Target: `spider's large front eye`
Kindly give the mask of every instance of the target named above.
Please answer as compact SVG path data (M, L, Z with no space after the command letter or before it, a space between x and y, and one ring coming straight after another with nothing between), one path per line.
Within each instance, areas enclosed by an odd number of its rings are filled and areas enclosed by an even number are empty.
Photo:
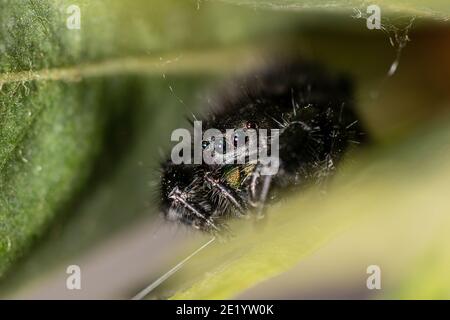
M223 139L218 139L215 143L215 150L219 152L222 152L224 148L224 143Z
M202 149L205 150L210 144L210 142L208 141L202 141Z

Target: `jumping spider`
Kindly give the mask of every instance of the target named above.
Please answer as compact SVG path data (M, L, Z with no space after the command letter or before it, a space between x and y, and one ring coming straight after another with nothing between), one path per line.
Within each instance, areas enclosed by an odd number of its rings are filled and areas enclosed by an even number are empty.
M260 128L279 129L279 169L276 175L261 175L264 166L259 162L255 163L214 165L204 163L176 165L169 159L162 164L160 188L161 209L167 219L181 222L203 231L215 233L226 228L226 220L231 217L247 217L251 211L262 217L265 205L280 198L284 191L303 188L309 184L318 184L323 182L335 171L335 167L346 150L353 144L357 145L365 141L364 131L354 109L352 87L350 81L342 75L333 75L317 64L304 62L293 62L288 64L274 66L257 71L234 82L235 92L223 94L217 107L210 110L208 115L202 119L204 128L216 128L224 132L227 128L255 129ZM212 141L203 141L202 147L207 149Z

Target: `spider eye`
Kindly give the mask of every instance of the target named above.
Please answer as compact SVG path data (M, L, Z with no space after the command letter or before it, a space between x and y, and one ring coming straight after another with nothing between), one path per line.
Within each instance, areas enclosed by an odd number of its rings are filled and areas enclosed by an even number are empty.
M210 145L210 142L208 141L202 141L202 148L205 149Z
M256 122L252 121L247 121L246 126L247 129L256 129L257 127L257 126Z
M223 146L224 146L223 140L219 140L216 145L216 150L221 150L219 151L223 150Z

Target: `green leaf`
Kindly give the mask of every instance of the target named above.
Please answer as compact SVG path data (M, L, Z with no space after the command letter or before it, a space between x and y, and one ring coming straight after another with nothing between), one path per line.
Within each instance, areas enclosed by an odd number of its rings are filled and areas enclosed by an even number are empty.
M94 153L98 143L96 138L101 127L101 118L100 109L93 102L94 95L85 95L82 86L73 86L66 83L52 83L33 78L30 74L31 70L46 68L52 65L62 64L73 59L64 51L70 47L65 46L66 38L52 27L58 17L45 2L23 1L3 1L0 5L0 48L1 52L0 65L0 161L0 276L49 222L55 211L87 174L85 167L90 156Z
M375 4L381 8L382 14L386 13L390 16L395 15L408 15L420 17L424 17L443 20L448 20L450 13L450 9L446 0L431 0L426 2L418 0L397 0L393 1L387 0L382 0L375 3L367 0L348 0L344 1L322 0L219 0L221 1L241 5L279 10L305 11L332 11L333 13L340 12L349 12L355 9L363 11L370 5Z

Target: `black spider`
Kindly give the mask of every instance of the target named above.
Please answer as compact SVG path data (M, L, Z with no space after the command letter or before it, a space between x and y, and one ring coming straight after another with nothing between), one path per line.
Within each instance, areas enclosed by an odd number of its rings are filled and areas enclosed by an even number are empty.
M252 210L262 217L264 208L268 202L278 199L283 191L302 188L310 184L322 183L333 173L336 164L351 144L359 144L365 141L365 134L353 106L352 86L349 80L343 76L329 74L322 67L312 63L296 62L287 64L274 66L260 70L234 82L234 90L223 94L217 106L209 111L209 115L203 119L203 129L216 128L223 132L227 129L279 129L279 155L280 165L277 175L261 175L264 164L256 163L213 165L205 164L182 164L176 165L169 159L162 166L160 191L162 211L166 218L184 223L204 231L217 232L226 226L225 221L231 217L246 217ZM203 147L207 148L211 141L203 141Z

